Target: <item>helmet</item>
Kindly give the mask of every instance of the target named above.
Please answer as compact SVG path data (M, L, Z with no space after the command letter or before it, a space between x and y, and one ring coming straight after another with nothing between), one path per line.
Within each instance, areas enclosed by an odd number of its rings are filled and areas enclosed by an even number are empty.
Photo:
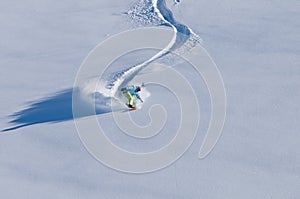
M141 91L141 86L138 86L136 90L137 92Z

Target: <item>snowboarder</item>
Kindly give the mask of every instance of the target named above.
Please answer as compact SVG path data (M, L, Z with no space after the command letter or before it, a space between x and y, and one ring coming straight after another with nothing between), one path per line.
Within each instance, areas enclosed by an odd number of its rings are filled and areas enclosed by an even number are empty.
M128 99L128 104L126 104L128 107L134 109L135 107L134 99L136 98L140 100L142 103L143 101L140 96L138 92L142 91L141 90L141 86L137 86L133 85L132 86L128 86L124 88L121 88L121 92L122 91L124 96Z

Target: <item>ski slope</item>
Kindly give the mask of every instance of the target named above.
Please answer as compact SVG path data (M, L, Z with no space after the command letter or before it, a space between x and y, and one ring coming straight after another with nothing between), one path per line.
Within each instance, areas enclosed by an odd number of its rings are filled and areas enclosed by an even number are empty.
M0 75L1 103L0 129L8 131L0 133L0 198L171 198L299 198L300 173L299 166L299 113L298 102L300 98L299 89L299 33L297 1L207 1L197 0L165 1L130 1L112 0L94 1L25 1L15 0L1 3L0 21L2 25L0 54L1 71ZM203 39L203 44L217 64L224 79L228 99L227 116L222 136L212 153L203 160L197 158L210 119L210 99L204 82L193 73L185 62L175 60L171 65L187 77L197 92L201 114L200 127L197 136L190 149L176 162L163 170L143 175L133 175L119 172L102 165L88 153L79 138L73 121L72 108L72 87L79 67L86 56L96 45L110 36L134 27L154 26L166 26L174 31L174 37L163 51L148 51L129 54L115 61L103 82L102 87L96 92L89 87L89 81L99 81L98 77L89 79L84 90L77 90L78 94L85 92L86 96L99 106L97 118L114 144L130 151L139 152L149 152L165 146L174 136L173 131L177 129L179 109L174 96L162 88L152 85L147 86L143 96L146 100L141 109L132 114L133 120L139 125L148 125L151 121L148 112L154 104L162 104L168 114L163 132L155 136L150 140L135 140L121 133L117 126L111 123L113 119L109 101L121 85L129 83L140 83L147 74L160 74L167 70L164 66L171 63L166 50L173 50L180 53ZM184 32L187 37L178 37L178 32Z

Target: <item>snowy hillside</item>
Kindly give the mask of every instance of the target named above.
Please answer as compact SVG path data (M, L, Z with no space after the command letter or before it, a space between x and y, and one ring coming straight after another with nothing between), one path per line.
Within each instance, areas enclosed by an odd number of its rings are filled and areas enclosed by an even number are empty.
M0 198L195 198L299 198L300 174L299 133L299 85L300 81L299 56L299 14L296 1L208 1L196 0L166 1L162 0L102 1L22 1L1 2L1 72L0 85L1 89L0 146ZM132 174L115 170L100 162L74 124L75 121L87 121L96 112L96 118L108 139L116 146L134 153L150 153L163 148L176 138L176 131L184 120L182 107L189 107L196 98L201 113L188 119L189 129L193 131L193 121L200 117L195 139L178 160L163 169L145 174ZM139 27L160 27L170 31L169 40L161 41L161 49L140 49L116 58L102 76L92 72L79 87L74 86L78 80L78 75L94 54L99 62L104 59L97 54L98 44L119 33ZM225 85L227 101L226 121L220 139L210 154L203 159L198 158L200 148L205 140L214 108L208 83L204 77L199 76L190 64L178 56L185 56L201 45L206 49L218 67ZM129 113L124 105L126 100L120 93L120 88L130 84L142 84L146 84L141 93L144 103L138 103L139 110L130 113L134 125L144 127L145 137L137 139L123 132L116 124L116 118L125 121L124 116ZM155 79L170 80L181 90L175 95L170 89L151 82ZM175 70L187 81L186 87L176 78L168 78ZM79 115L73 115L74 101L81 109ZM194 90L195 98L186 89L189 84ZM123 122L123 128L132 128L129 123ZM149 35L144 40L156 41ZM189 103L181 103L179 99L185 100ZM184 140L177 145L185 145ZM130 166L138 166L131 162Z

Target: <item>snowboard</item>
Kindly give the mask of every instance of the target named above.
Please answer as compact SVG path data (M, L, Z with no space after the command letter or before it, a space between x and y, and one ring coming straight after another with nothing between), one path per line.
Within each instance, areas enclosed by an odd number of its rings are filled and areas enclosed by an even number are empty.
M130 107L128 103L124 104L130 109L128 110L134 111L132 110L137 110L137 108L135 107Z

